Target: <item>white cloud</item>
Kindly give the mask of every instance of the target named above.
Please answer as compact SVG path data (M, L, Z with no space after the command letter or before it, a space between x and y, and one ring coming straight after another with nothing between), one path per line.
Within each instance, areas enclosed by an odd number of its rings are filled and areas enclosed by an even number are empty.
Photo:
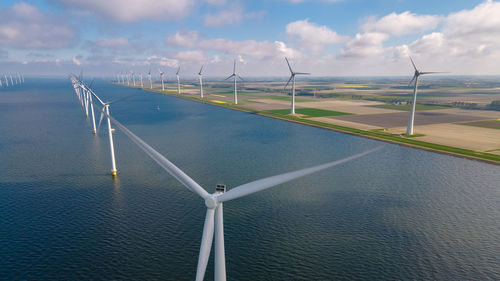
M408 11L398 14L392 13L381 18L377 19L374 17L369 18L361 27L362 30L366 32L371 32L386 33L390 35L402 35L421 32L433 29L435 29L441 21L443 17L432 15L418 15Z
M222 10L217 13L213 14L206 14L204 17L204 25L210 27L216 27L230 25L236 25L240 24L243 20L262 17L265 13L263 11L257 12L244 13L244 10L242 6L236 4L226 9Z
M209 39L203 39L199 33L195 31L185 31L181 32L176 32L175 34L167 36L165 40L165 45L175 47L194 48L204 50L218 51L234 55L244 55L259 59L269 58L296 57L300 55L299 52L286 46L284 42L277 41L273 42L265 41L248 40L238 41L223 38Z
M387 40L389 36L383 33L365 33L361 34L356 34L356 36L347 42L339 54L343 57L364 57L380 55L385 51L383 47L383 41Z
M23 48L46 48L64 48L73 45L77 39L77 34L71 25L62 19L54 15L45 13L39 10L38 7L22 2L15 4L11 7L0 9L0 44L4 46Z
M312 50L314 52L318 52L323 50L324 46L330 44L335 44L346 41L347 37L338 35L337 33L326 26L320 26L314 23L309 22L307 19L289 23L286 27L286 31L287 35L294 37L298 37L300 41L303 48Z
M77 57L73 57L72 60L72 61L75 65L80 66L82 64L81 59L80 61Z
M178 60L186 62L197 62L201 63L207 61L207 56L201 51L180 51L182 52L178 52L175 56Z
M139 1L135 0L57 0L62 4L67 7L77 10L83 9L89 11L89 12L98 14L106 19L110 18L120 22L136 22L142 20L150 20L161 21L178 20L182 19L192 12L196 0L143 0Z
M113 38L98 38L96 41L96 45L100 47L117 49L115 48L124 48L129 47L129 42L128 38L122 37L117 37Z

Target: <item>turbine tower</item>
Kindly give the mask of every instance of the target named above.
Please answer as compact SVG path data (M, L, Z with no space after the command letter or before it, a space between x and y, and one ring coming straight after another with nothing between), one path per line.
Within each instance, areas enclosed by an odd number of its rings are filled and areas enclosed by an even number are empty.
M8 79L6 74L4 74L6 86L7 88L9 86Z
M231 78L234 78L234 104L238 104L237 91L237 80L238 78L242 80L244 79L237 74L236 73L236 60L234 60L233 69L233 73L228 77L224 80L227 80Z
M418 87L418 81L420 76L423 75L441 73L445 73L443 72L423 72L419 70L418 70L411 57L410 58L410 59L415 71L412 79L409 84L409 86L411 85L413 81L415 81L413 95L413 99L408 122L407 128L406 135L413 135L414 131L414 116L415 112L416 102Z
M11 73L9 74L10 76L11 85L15 85L13 81L12 74Z
M149 79L150 83L150 89L152 89L152 80L151 73L151 69L150 67L148 74Z
M163 78L164 72L162 72L160 68L158 69L159 71L162 85L162 89L163 91L165 90L164 85L164 80Z
M180 93L180 79L179 74L180 70L180 66L179 65L177 72L176 71L177 81L177 87L178 93L180 96L181 91Z
M186 174L166 158L129 130L106 112L107 117L147 154L164 169L192 192L197 194L202 198L207 209L202 235L196 275L196 281L203 281L215 233L215 239L214 280L219 281L225 281L226 277L224 243L223 216L223 202L243 197L316 172L348 162L379 150L381 147L376 148L335 161L303 169L282 174L261 179L232 188L230 191L226 192L226 186L218 184L214 193L210 194L202 187Z
M202 74L203 66L205 65L202 65L198 74L199 75L200 89L200 98L203 98L203 87Z
M134 88L136 86L135 79L135 75L133 71L131 72L133 83Z
M285 56L285 59L289 68L291 75L287 83L284 88L285 90L292 79L292 89L291 108L291 113L289 114L295 114L295 76L298 75L308 75L311 73L308 73L294 72L291 67L287 58Z
M140 76L141 88L143 88L143 75L141 71Z

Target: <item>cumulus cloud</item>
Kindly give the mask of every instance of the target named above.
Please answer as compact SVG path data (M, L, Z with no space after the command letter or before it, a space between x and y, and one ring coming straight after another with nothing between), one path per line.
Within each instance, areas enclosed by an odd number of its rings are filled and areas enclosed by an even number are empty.
M265 13L263 11L257 12L244 13L244 8L240 5L234 5L226 9L222 10L214 14L206 14L204 17L204 25L210 27L216 27L230 25L236 25L240 24L243 20L262 17Z
M197 62L201 63L202 62L207 61L207 57L204 52L200 51L182 51L177 53L176 53L175 57L179 60L181 61L190 62Z
M435 29L442 20L442 16L430 15L418 15L407 11L399 14L392 13L379 19L372 17L367 20L361 27L362 30L366 32L372 32L385 33L391 35L402 35L421 32L429 30Z
M71 8L76 10L83 9L92 13L96 13L107 19L109 18L119 22L136 22L142 20L154 20L158 21L179 20L185 18L193 9L196 0L142 0L140 1L134 0L56 0L66 7Z
M38 7L22 2L15 4L11 7L0 9L0 45L11 47L41 49L60 48L71 47L77 40L77 35L72 25L63 19L55 15L45 13L39 10Z
M340 43L346 41L347 37L338 35L335 31L326 26L320 26L314 23L309 22L307 19L289 23L286 27L286 34L292 37L297 37L300 41L303 48L312 50L314 52L318 52L323 50L324 46L330 44L335 44Z
M389 37L387 34L381 33L370 32L370 33L357 34L354 38L350 39L341 50L340 53L341 57L365 57L379 55L384 52L383 43Z
M277 41L273 42L265 41L247 40L237 41L223 38L207 39L202 38L199 32L193 31L183 31L167 36L165 40L165 44L172 47L195 48L202 50L220 51L228 54L249 56L258 59L284 57L295 57L300 55L299 52L286 46L284 42Z

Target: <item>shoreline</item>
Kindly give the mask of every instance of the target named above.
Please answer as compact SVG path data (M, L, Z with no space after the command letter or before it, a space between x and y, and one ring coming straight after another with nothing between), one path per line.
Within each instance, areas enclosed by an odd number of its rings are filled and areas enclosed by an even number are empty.
M282 115L249 109L232 105L228 103L223 104L212 102L208 100L202 100L198 98L184 95L173 94L162 92L161 90L140 88L127 86L127 87L139 89L152 93L165 95L169 96L211 105L253 114L257 115L296 123L348 134L383 141L390 143L424 150L466 159L474 160L496 165L500 165L500 156L454 147L425 142L409 138L405 138L397 135L385 134L369 131L329 124L288 115ZM476 156L470 154L478 154Z

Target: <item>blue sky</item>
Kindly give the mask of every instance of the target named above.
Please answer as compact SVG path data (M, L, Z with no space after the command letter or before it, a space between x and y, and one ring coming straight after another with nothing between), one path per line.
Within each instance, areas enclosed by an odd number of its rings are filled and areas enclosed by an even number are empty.
M373 0L274 0L240 1L218 0L144 0L140 1L122 0L27 0L23 1L1 1L0 6L0 72L22 72L28 75L63 75L83 69L87 73L97 76L111 76L120 71L146 72L151 68L156 71L161 68L169 74L180 65L186 76L194 75L201 64L206 64L206 75L211 76L222 76L230 73L233 58L237 60L239 72L247 76L285 76L288 70L283 58L288 56L297 71L306 71L319 76L411 75L412 69L407 56L411 55L423 70L450 71L454 74L500 74L500 2L490 0L484 1L443 0L439 1Z

